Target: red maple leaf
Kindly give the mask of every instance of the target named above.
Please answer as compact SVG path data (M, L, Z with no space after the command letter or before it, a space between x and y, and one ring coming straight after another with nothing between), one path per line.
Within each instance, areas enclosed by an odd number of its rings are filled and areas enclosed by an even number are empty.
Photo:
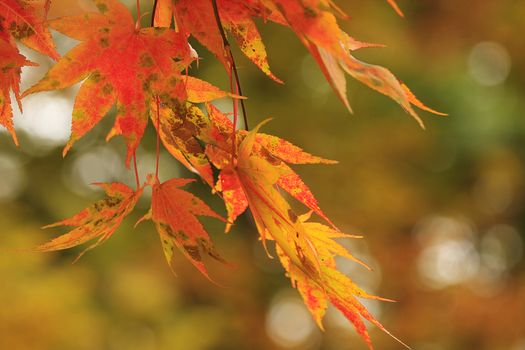
M80 15L61 18L49 22L51 27L81 42L64 56L46 75L42 80L26 91L24 95L47 90L63 89L85 79L77 95L73 112L72 131L70 140L64 150L64 155L74 143L97 124L115 103L117 104L117 117L114 126L108 135L108 139L116 135L124 135L127 146L127 165L140 142L148 121L151 103L158 97L164 104L171 105L174 101L186 99L186 92L180 71L186 68L196 58L187 42L185 35L169 29L147 28L139 29L127 8L117 0L95 0L100 13L87 13Z

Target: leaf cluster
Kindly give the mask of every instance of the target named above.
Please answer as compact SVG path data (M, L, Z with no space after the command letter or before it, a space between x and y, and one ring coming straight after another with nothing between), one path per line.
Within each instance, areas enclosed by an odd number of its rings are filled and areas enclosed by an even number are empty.
M29 0L0 0L0 124L7 129L18 144L12 121L11 90L20 107L20 99L32 93L61 89L82 82L73 108L71 137L63 151L64 157L73 145L103 119L112 107L116 105L116 121L106 137L122 136L126 143L126 165L130 166L148 123L152 123L158 134L158 147L163 146L176 160L199 176L224 202L227 214L225 220L200 199L181 188L193 180L175 178L161 183L158 178L158 160L155 173L149 174L143 185L138 177L136 189L120 183L97 184L106 191L106 197L70 218L48 226L74 226L71 231L35 248L36 251L55 251L94 241L86 250L94 248L112 236L122 221L134 208L146 185L152 187L151 209L141 220L152 220L160 237L166 260L171 267L175 247L204 275L210 278L203 260L203 254L225 263L225 259L218 253L198 217L205 216L223 220L227 232L238 217L249 208L265 249L267 240L275 241L277 255L294 287L298 289L306 305L321 328L324 314L330 302L345 315L368 345L373 347L364 322L368 321L388 333L357 298L387 300L366 293L337 269L335 257L341 256L367 267L335 241L340 238L358 238L340 232L323 212L313 194L290 165L303 164L332 164L336 162L312 155L281 138L259 132L260 125L250 131L238 129L239 103L247 122L241 86L230 44L234 41L247 58L276 83L283 83L270 69L265 46L254 19L273 22L291 29L312 55L337 95L351 112L346 89L346 74L393 99L423 126L413 106L438 114L424 105L387 69L359 61L352 54L356 50L374 45L357 41L340 29L337 21L348 17L330 0L156 0L153 10L151 27L143 28L124 5L117 0L93 0L98 11L50 20L46 19L49 0L39 7ZM199 57L188 41L191 36L212 52L223 65L230 79L231 91L227 92L188 74L190 67L196 65ZM16 40L33 49L49 56L57 61L42 79L23 93L19 91L21 67L34 65L18 52ZM50 33L50 28L77 40L79 44L61 57L56 52ZM233 105L233 115L224 114L211 102L222 97L231 97ZM295 213L285 192L308 208L306 213ZM310 221L313 212L327 224ZM393 0L388 0L397 12L402 13Z

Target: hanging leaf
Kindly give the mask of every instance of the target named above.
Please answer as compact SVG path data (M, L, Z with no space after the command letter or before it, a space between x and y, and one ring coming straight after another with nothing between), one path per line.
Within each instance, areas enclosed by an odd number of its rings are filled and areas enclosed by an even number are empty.
M21 69L24 66L36 65L29 61L19 53L15 45L5 40L0 35L0 125L6 128L12 136L14 142L18 147L18 140L14 128L12 119L13 115L11 104L10 90L12 91L18 104L19 109L22 109L19 90Z
M56 50L50 33L45 22L45 18L38 14L39 10L38 6L34 1L26 0L0 0L0 32L7 32L11 35L12 39L20 40L25 45L45 55L49 56L55 60L59 60L59 56ZM42 5L40 10L45 10Z
M227 263L217 252L209 236L196 216L206 216L224 220L201 200L190 193L179 188L195 181L190 179L172 179L160 184L153 174L148 177L148 182L153 188L151 210L145 218L153 221L161 240L167 261L171 268L174 247L178 248L189 261L206 277L211 280L202 258L202 252L221 262Z
M81 43L68 52L46 75L43 79L23 93L26 95L41 91L63 89L85 79L77 95L74 106L71 137L64 151L64 155L74 143L97 124L116 101L117 107L117 116L115 124L108 136L124 135L127 146L126 165L140 143L149 118L151 103L158 95L162 102L169 105L178 100L185 100L186 95L180 71L186 68L195 58L192 53L184 35L168 29L147 28L138 30L132 16L125 6L116 0L95 0L100 13L87 13L77 16L65 17L50 21L50 26L64 34L81 41Z
M73 230L33 249L36 251L43 252L61 250L71 248L95 239L98 239L80 254L75 261L79 259L84 253L96 247L111 237L126 216L132 211L136 204L142 193L142 188L136 191L121 183L101 183L95 184L104 189L107 196L106 198L95 203L72 217L44 227L49 228L60 226L76 226Z

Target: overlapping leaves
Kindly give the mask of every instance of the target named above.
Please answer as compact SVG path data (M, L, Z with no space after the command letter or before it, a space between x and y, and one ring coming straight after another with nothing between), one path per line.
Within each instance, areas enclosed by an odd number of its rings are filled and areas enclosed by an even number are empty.
M65 88L85 79L77 95L74 106L71 138L64 152L77 140L96 125L115 103L117 104L117 116L115 124L108 136L124 135L127 145L127 164L138 146L149 119L149 107L152 100L158 96L166 103L170 103L173 99L185 100L186 94L181 79L180 71L185 69L196 58L192 53L184 35L171 30L149 28L139 29L127 8L117 0L95 0L100 13L86 13L81 15L61 18L50 22L51 27L82 42L64 56L46 75L43 79L24 93L25 95L41 91Z
M224 31L238 44L241 51L271 79L280 82L270 69L266 49L254 20L258 18L289 27L311 53L339 97L349 109L346 87L346 74L393 99L422 124L412 106L436 113L418 100L410 90L385 68L361 62L352 55L353 51L374 45L359 42L342 31L336 17L346 18L345 14L330 0L158 0L153 15L154 27L143 29L119 0L92 0L99 11L44 22L45 7L38 12L29 0L0 0L0 125L8 129L16 143L9 95L11 90L20 105L19 86L21 67L32 64L17 51L14 39L57 60L48 26L79 41L38 83L25 92L23 96L41 91L62 89L82 81L73 110L71 137L64 150L64 156L75 142L88 132L116 105L116 121L108 136L123 135L127 146L126 164L134 155L150 119L157 131L158 139L175 159L201 177L224 201L227 213L226 232L249 207L268 255L267 240L275 241L277 255L294 287L298 289L314 318L321 328L324 314L330 302L343 313L371 348L371 341L365 325L365 320L388 332L363 306L358 298L386 300L366 293L349 278L338 271L334 257L341 256L366 266L334 240L353 237L341 233L323 212L311 191L290 165L301 164L332 164L336 162L314 156L280 138L258 132L259 126L250 132L237 130L236 125L210 102L227 96L237 99L244 97L226 93L206 82L187 75L190 66L198 57L187 41L191 35L209 49L230 72L234 63ZM151 210L142 218L152 220L159 234L167 262L171 267L175 246L201 273L210 278L202 256L207 255L224 263L198 217L205 216L224 220L201 200L181 188L194 180L172 179L160 183L157 174L148 176L145 186L152 186ZM86 250L94 248L112 236L123 220L134 208L144 188L138 178L135 190L121 183L99 184L106 192L106 197L72 217L49 226L74 226L71 231L35 248L36 251L51 251L69 248L95 240ZM292 208L284 191L309 209L308 214L298 215ZM309 221L312 212L325 221L328 225ZM394 0L386 0L401 16L401 12Z
M335 16L347 17L332 1L320 0L307 1L293 0L251 0L247 1L231 0L216 0L218 13L225 28L237 42L242 52L266 74L276 81L280 82L270 70L266 50L253 18L260 18L274 22L292 29L314 57L328 81L347 108L351 111L347 96L347 91L345 73L373 89L390 97L398 103L423 126L423 123L412 107L413 105L436 114L441 114L425 106L386 68L361 62L352 55L353 51L363 47L378 46L359 42L340 29ZM201 13L213 13L212 0L180 0L175 2L165 0L158 3L155 22L159 26L170 26L173 17L178 29L192 35L212 52L227 67L232 63L228 61L228 51L213 16L202 16ZM401 16L401 11L394 0L386 0Z
M43 16L39 14L39 10L43 10L30 1L18 0L0 0L0 125L6 128L12 136L14 142L18 145L18 140L13 125L13 117L10 94L11 90L14 93L19 109L22 109L20 97L20 80L21 68L25 66L34 65L19 53L15 40L19 40L27 46L54 59L58 59L58 55Z

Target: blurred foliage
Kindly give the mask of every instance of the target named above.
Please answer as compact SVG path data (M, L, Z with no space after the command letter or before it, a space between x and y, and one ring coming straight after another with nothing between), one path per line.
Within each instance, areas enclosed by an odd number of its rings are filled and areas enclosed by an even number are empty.
M351 80L349 88L355 115L348 114L294 35L276 26L262 27L274 73L286 83L281 86L272 82L236 52L252 125L270 116L276 117L264 131L285 137L312 153L341 161L336 166L307 166L297 169L317 195L326 212L345 232L364 234L364 240L344 243L357 255L375 268L371 273L343 263L343 270L369 291L398 301L393 304L372 304L368 306L388 329L416 350L525 349L525 280L523 250L525 235L525 127L522 120L525 109L525 50L519 29L525 17L525 3L513 0L464 2L449 0L399 2L407 17L401 20L383 1L340 1L350 18L343 28L360 40L384 43L388 47L358 52L359 58L389 67L412 88L425 103L451 115L445 118L423 115L428 129L424 132L394 103ZM236 266L230 269L211 263L211 273L225 288L213 286L182 258L177 262L175 278L167 267L153 226L148 223L132 228L140 213L126 220L114 237L73 265L69 264L80 250L43 254L19 252L61 232L39 230L41 226L71 215L101 195L89 186L90 181L132 180L132 175L122 167L123 143L101 141L111 122L108 117L63 160L60 155L62 140L50 142L34 135L34 128L20 129L21 149L14 149L7 134L0 133L0 300L0 349L281 349L322 349L365 348L354 332L334 311L328 317L324 334L316 329L275 261L267 258L258 240L252 219L246 214L227 236L221 224L206 222L220 251ZM203 58L199 68L191 72L227 89L227 77L221 66L201 47L194 45ZM150 128L138 156L143 176L154 163L155 135ZM45 126L44 116L56 118L57 109L49 112L28 97L25 118ZM161 177L192 176L166 154L161 155ZM377 349L400 349L400 345L376 330L371 333ZM190 188L197 194L218 205L203 183ZM71 98L74 89L60 95L46 94L50 98ZM214 209L223 214L225 209L215 204ZM220 106L229 109L228 100Z

